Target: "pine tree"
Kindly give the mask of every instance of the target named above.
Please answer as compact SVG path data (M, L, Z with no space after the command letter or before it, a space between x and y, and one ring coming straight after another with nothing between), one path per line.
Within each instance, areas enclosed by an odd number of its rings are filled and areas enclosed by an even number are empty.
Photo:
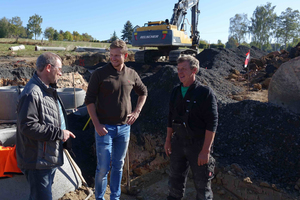
M123 28L122 33L121 39L127 42L131 42L132 38L133 28L132 23L128 20L124 26L124 30Z

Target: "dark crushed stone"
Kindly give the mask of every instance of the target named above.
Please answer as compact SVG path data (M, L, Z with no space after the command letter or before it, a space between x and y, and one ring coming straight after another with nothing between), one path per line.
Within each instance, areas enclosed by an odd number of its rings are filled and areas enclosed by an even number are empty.
M300 116L293 113L283 108L274 105L270 103L262 103L257 101L245 100L245 101L223 105L219 105L219 124L215 140L214 149L215 153L221 155L216 159L224 166L234 163L239 164L246 173L243 175L259 180L267 181L271 184L279 185L284 188L288 187L294 188L296 182L300 176L300 137L299 133L300 123Z
M246 57L246 53L250 50L250 54L251 58L255 58L258 59L267 54L267 53L264 52L254 47L249 48L245 46L239 46L239 47L232 49L214 48L210 49L206 49L196 56L196 57L200 62L200 67L202 68L213 69L217 70L220 75L224 77L229 75L231 69L235 69L242 72L245 70L244 66L244 62Z
M14 67L13 64L0 64L0 79L5 78L5 79L16 80L21 80L21 78L26 79L28 80L32 78L33 75L36 70L35 68L29 66L25 63L26 64L21 66L17 67ZM90 75L87 70L83 67L79 66L62 66L62 72L64 73L68 73L77 72L82 75L83 75L85 79L89 79L89 75Z

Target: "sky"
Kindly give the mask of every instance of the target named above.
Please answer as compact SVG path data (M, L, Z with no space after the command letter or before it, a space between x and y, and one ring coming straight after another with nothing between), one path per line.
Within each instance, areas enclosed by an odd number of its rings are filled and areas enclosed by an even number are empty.
M97 40L106 40L110 38L115 31L117 36L121 38L125 23L129 20L133 26L142 26L149 21L159 21L172 18L173 9L178 0L113 0L106 1L102 0L52 0L48 1L34 0L25 1L23 0L0 0L0 19L4 17L8 19L17 16L21 19L25 28L30 17L36 14L41 16L43 19L41 26L43 31L48 27L52 27L58 31L60 30L73 32L76 31L82 34L87 33ZM228 40L230 20L236 14L247 14L249 20L257 6L263 6L270 2L275 6L275 12L278 16L289 7L295 10L300 10L300 0L250 0L230 0L226 1L222 0L199 0L199 7L200 13L199 17L198 30L200 33L200 39L205 40L210 43L217 43L219 39L224 45ZM191 16L189 11L186 17L191 23ZM43 33L38 39L44 38ZM251 40L248 37L248 42Z

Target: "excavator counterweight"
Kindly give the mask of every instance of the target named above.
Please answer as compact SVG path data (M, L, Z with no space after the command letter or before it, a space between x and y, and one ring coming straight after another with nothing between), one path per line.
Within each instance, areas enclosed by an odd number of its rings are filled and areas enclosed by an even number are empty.
M178 58L183 54L196 55L198 52L197 48L199 41L199 33L197 29L198 21L198 15L200 12L198 9L199 0L178 0L178 3L175 4L172 17L170 21L168 19L164 21L150 21L142 27L136 27L133 33L132 46L143 48L145 50L140 51L135 54L135 61L144 63L151 62L155 61L162 56L168 57L170 62L176 62ZM186 32L186 24L184 23L187 12L191 7L191 35L189 36ZM146 47L156 47L157 49L146 50ZM184 47L186 48L179 48Z

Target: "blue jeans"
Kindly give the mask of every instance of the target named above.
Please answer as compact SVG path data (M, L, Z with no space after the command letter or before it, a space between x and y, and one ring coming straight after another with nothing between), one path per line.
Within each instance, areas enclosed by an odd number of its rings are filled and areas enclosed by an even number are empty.
M126 125L104 125L108 132L105 136L99 136L95 130L95 134L97 157L97 167L95 177L95 196L97 200L105 200L104 195L106 190L107 182L107 176L111 167L110 182L110 189L111 191L110 200L119 200L121 193L121 183L124 161L128 147L129 142L130 138L130 125L124 124Z
M47 200L52 200L52 186L55 173L55 172L57 168L52 168L54 169L40 169L42 170L36 169L28 169L22 170L30 186L30 193L29 200L42 200L40 199Z

